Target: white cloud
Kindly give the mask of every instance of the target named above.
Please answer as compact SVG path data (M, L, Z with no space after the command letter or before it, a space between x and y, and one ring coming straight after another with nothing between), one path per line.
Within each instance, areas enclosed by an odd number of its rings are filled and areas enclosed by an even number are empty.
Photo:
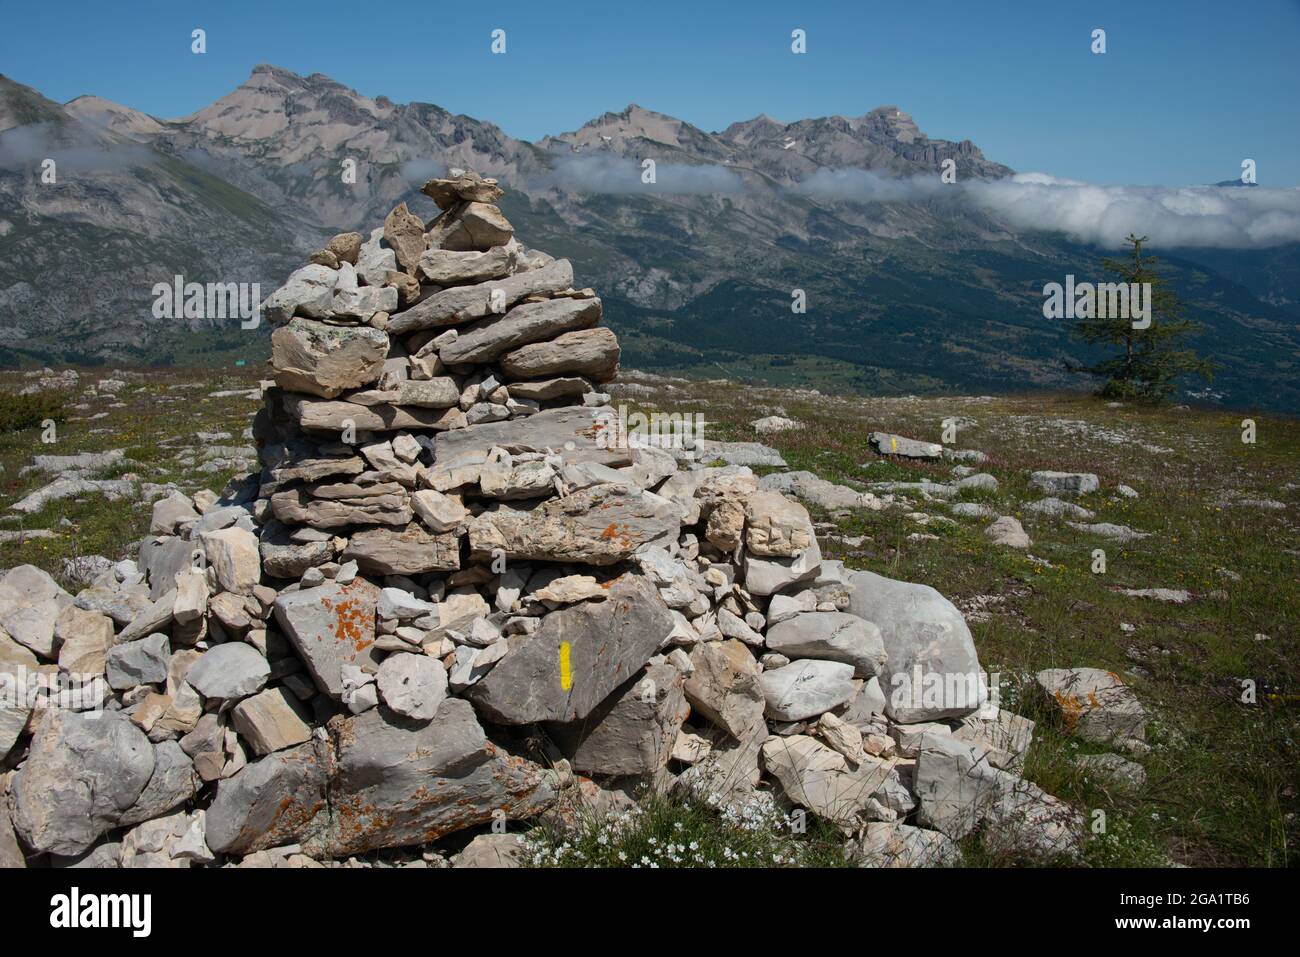
M576 193L693 195L743 192L746 188L742 179L733 171L714 165L696 165L656 162L656 183L642 183L641 161L608 153L593 153L561 156L557 158L553 168L533 179L529 185L536 189L554 188Z
M819 199L853 202L905 202L949 197L991 214L1018 230L1062 231L1076 240L1117 248L1130 233L1145 235L1163 247L1205 247L1258 248L1300 241L1300 189L1274 189L1262 187L1218 187L1100 186L1035 172L1017 174L1004 180L974 180L943 185L936 174L894 179L858 169L821 170L798 185L798 190Z
M60 128L45 124L31 124L0 131L0 169L39 171L39 164L46 159L54 159L59 170L84 172L116 170L152 164L154 156L147 148L134 144L101 142L78 128Z
M1263 187L1215 187L1101 186L1054 179L1043 174L1021 174L1002 181L979 181L963 184L964 199L1020 229L1061 230L1076 239L1105 246L1118 246L1129 233L1149 236L1153 242L1166 247L1209 247L1256 248L1300 241L1300 189L1275 189Z

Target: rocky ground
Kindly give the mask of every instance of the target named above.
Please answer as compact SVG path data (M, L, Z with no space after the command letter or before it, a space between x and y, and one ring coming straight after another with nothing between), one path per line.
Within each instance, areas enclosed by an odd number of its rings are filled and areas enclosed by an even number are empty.
M1258 417L1255 443L1242 443L1241 416L1179 408L1154 411L1068 396L1023 398L865 399L741 387L731 383L669 380L626 372L608 391L633 410L704 414L713 440L762 443L771 453L725 445L720 451L806 502L814 518L823 557L894 578L929 584L953 601L967 619L985 671L999 673L1002 707L1038 721L1022 764L1024 777L1089 816L1105 811L1104 831L1086 830L1079 859L1092 864L1286 865L1295 839L1296 508L1300 429L1291 421ZM260 403L259 370L84 370L3 374L0 389L56 397L63 409L50 444L39 426L8 431L0 441L3 506L0 569L29 564L45 570L74 595L96 575L86 556L128 557L151 523L152 503L173 491L218 490L256 465L249 421ZM803 840L769 836L775 811L758 808L741 821L722 811L651 797L578 834L536 826L529 860L551 864L804 862L835 862L835 835L816 825ZM1147 712L1146 745L1125 751L1089 740L1035 693L1038 672L1080 666L1118 674ZM884 434L938 441L946 420L956 420L955 448L983 451L984 461L899 457ZM958 842L966 863L1010 863L1024 855L974 834ZM1055 479L1030 476L1043 471L1094 473L1100 488L1049 492ZM424 852L434 862L460 848L454 843ZM1105 551L1105 572L1094 572L1096 548ZM389 860L373 852L358 863ZM826 728L806 738L829 741Z
M572 262L523 245L499 207L500 185L461 170L423 186L442 212L427 224L401 203L371 233L338 233L263 304L274 329L268 380L213 383L138 372L25 372L2 397L11 566L0 577L0 862L10 865L241 866L717 865L1286 862L1293 801L1289 660L1293 425L1063 400L851 400L625 374L597 292L575 286Z

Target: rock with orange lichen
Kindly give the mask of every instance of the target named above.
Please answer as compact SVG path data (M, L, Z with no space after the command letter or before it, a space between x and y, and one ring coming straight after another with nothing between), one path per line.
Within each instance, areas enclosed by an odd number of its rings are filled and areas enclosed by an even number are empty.
M1148 714L1133 691L1114 672L1093 668L1049 669L1040 672L1034 677L1037 685L1057 711L1064 730L1085 740L1101 743L1112 743L1135 750L1144 750Z
M482 512L469 526L471 557L478 561L503 553L507 559L558 561L605 566L624 560L645 545L670 542L677 537L680 527L679 509L665 498L630 486L610 484L591 487L528 509L501 507Z
M559 773L504 751L487 738L468 702L448 697L430 721L412 721L380 706L353 717L337 717L329 723L329 735L264 757L219 784L207 818L208 845L216 852L242 855L288 844L301 844L304 853L311 857L345 856L382 848L427 844L453 832L499 819L516 820L536 817L552 805L565 782Z
M289 749L275 752L248 765L236 774L218 784L216 794L206 814L206 840L211 849L219 853L246 854L295 842L316 822L319 815L326 810L327 784L332 756L326 742L313 740Z
M335 719L331 724L336 756L327 820L322 816L302 840L306 854L350 855L379 848L426 844L450 833L492 821L526 819L539 814L555 801L561 777L555 772L504 751L487 739L468 701L445 698L431 722L412 721L381 706L353 717Z
M342 672L343 665L377 666L380 659L375 648L376 610L381 589L363 578L356 578L345 584L328 582L319 586L282 594L275 600L274 613L277 622L306 664L320 690L336 700L342 700L343 689Z

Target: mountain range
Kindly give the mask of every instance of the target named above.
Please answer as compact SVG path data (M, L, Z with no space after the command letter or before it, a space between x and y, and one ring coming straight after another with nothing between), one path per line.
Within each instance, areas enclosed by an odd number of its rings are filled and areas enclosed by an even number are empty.
M951 201L939 188L914 189L949 167L960 181L998 183L1014 174L968 141L932 140L898 107L784 123L763 115L714 133L635 105L534 143L514 139L492 124L426 104L365 97L320 74L304 76L264 64L234 91L190 116L166 121L89 94L62 105L0 75L0 363L189 364L263 359L269 331L243 331L235 321L156 319L151 288L178 275L197 282L259 282L265 296L333 232L371 229L400 201L428 221L437 210L418 190L424 180L451 167L470 167L508 187L502 206L522 241L573 259L579 282L599 289L630 368L869 392L999 392L1081 386L1062 359L1088 356L1061 323L1042 318L1042 287L1070 275L1096 277L1104 250L1053 231L1014 226L991 209ZM1211 396L1229 405L1300 411L1300 245L1262 249L1156 249L1171 281L1203 328L1193 345L1220 365ZM846 178L876 191L864 202L843 188ZM793 290L804 290L807 312L791 312ZM55 182L42 181L48 159L54 160ZM651 159L655 182L643 182Z

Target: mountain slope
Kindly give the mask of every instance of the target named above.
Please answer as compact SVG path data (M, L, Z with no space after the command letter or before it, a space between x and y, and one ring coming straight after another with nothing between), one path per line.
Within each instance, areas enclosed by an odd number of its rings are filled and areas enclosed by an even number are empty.
M152 317L153 286L180 274L190 281L251 282L293 264L293 235L277 212L229 183L153 146L127 139L105 125L89 122L29 89L0 76L0 272L0 325L5 331L0 359L146 362L189 348L204 349L215 327L205 320L160 320ZM42 178L43 162L53 159L53 183ZM218 332L224 336L239 328L233 323Z
M999 179L1012 173L968 142L932 141L897 107L787 123L760 116L715 133L635 105L530 145L492 125L430 105L364 97L326 77L260 65L238 89L191 116L164 121L89 95L61 106L7 80L0 83L0 157L18 157L0 168L0 326L20 331L27 341L0 356L11 361L49 357L179 361L216 345L212 359L255 358L265 351L265 333L193 332L186 324L152 319L147 290L178 272L200 281L261 281L264 295L331 232L374 225L401 200L427 221L437 210L417 187L445 167L469 166L500 179L509 191L502 205L523 240L573 259L580 279L605 293L608 321L623 337L629 365L826 388L902 391L1000 390L1083 385L1064 370L1062 358L1083 353L1062 324L1041 318L1042 286L1070 275L1096 275L1101 251L1054 234L1016 230L993 215L938 194L900 192L892 201L848 202L834 189L808 189L828 172L859 170L885 177L935 177L944 160L954 159L960 179ZM1214 388L1230 403L1299 410L1300 309L1294 280L1297 249L1284 247L1264 253L1159 251L1204 331L1196 345L1223 364ZM37 143L57 134L73 171L53 190L39 184ZM641 183L641 160L659 163L658 184ZM807 294L807 314L790 312L795 288ZM347 161L355 162L355 183L342 176Z

